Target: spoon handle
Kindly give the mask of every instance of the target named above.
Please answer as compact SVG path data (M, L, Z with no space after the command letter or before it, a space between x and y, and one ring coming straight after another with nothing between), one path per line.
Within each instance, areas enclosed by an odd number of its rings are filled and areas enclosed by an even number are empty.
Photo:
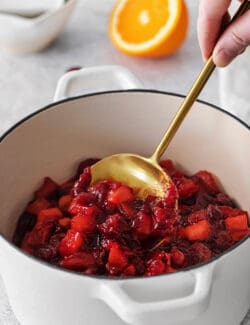
M163 137L160 143L151 157L150 160L158 162L160 158L163 154L174 136L179 128L182 122L205 85L215 68L215 64L213 63L212 54L205 64L198 77L194 83L188 94L182 103L176 114L171 122L169 127ZM230 24L248 10L250 9L250 0L244 0L230 22Z

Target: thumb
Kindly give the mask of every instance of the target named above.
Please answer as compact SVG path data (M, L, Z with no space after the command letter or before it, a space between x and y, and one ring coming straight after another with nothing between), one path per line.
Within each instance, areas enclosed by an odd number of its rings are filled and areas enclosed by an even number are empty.
M227 65L237 56L243 52L250 43L250 9L245 14L240 17L229 26L224 32L218 41L213 52L213 59L216 65L216 66L223 67Z

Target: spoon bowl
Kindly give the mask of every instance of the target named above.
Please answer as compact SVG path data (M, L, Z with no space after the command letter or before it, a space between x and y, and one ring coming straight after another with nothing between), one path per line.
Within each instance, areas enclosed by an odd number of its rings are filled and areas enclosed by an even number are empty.
M167 189L174 185L171 179L158 164L158 163L151 158L147 158L134 154L126 153L109 156L103 159L91 167L91 172L92 176L91 183L93 184L98 181L106 179L115 180L125 184L133 188L137 196L138 197L143 199L150 195L162 197L166 194Z

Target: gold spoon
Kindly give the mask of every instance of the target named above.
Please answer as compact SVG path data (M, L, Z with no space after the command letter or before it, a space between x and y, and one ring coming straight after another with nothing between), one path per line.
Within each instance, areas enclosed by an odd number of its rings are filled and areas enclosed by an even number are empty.
M128 153L116 154L102 159L91 167L91 174L92 176L91 185L101 180L107 179L119 181L131 187L137 191L136 195L141 198L144 198L149 195L154 195L162 198L166 192L173 184L171 179L162 169L159 164L159 161L181 124L187 114L214 70L215 66L211 56L204 66L198 77L192 87L176 114L158 146L152 156L149 159L139 155ZM232 19L230 23L239 17L250 8L250 2L245 0L241 5Z

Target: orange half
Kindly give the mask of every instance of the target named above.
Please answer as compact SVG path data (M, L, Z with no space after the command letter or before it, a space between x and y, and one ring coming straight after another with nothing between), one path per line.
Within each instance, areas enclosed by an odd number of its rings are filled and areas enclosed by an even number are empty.
M133 55L149 56L153 57L167 55L175 52L183 43L187 35L188 27L188 11L184 0L119 0L114 7L110 16L109 33L111 39L114 45L120 50L125 53Z

